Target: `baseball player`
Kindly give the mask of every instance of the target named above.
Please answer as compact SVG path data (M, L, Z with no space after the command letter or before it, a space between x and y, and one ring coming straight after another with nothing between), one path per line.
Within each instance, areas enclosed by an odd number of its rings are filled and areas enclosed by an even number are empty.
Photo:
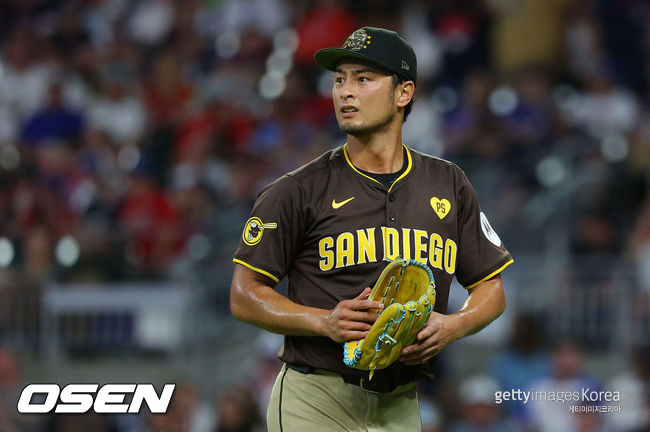
M413 151L401 142L401 125L410 111L417 82L417 61L412 47L394 31L364 26L350 35L341 48L321 49L314 54L317 64L335 72L332 93L336 117L342 131L347 134L347 142L302 167L279 178L260 192L233 260L236 264L231 290L231 310L237 319L286 336L280 359L285 362L277 378L267 410L268 431L421 431L415 384L419 379L432 379L436 355L452 341L481 330L504 311L505 301L500 272L514 261L479 206L476 193L463 172L453 163ZM343 364L342 342L364 338L377 316L365 310L384 306L366 297L387 262L398 258L414 259L429 266L435 278L437 296L433 313L413 344L403 349L400 359L385 369L375 371L370 381L368 371L353 369ZM446 315L450 282L454 276L470 293L461 311ZM276 284L288 275L288 298L273 290Z

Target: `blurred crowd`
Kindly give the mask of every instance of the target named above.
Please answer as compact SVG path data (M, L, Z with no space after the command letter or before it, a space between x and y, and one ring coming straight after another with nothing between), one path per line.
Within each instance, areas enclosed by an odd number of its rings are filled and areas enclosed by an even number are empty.
M570 253L620 253L624 250L644 264L644 284L648 285L648 218L635 218L647 197L650 132L648 125L648 5L642 1L626 0L515 2L504 0L391 1L207 0L86 1L10 0L0 5L0 264L34 280L115 280L169 277L179 259L200 259L216 251L214 237L226 232L224 247L236 244L239 219L214 227L218 215L238 208L245 214L260 187L343 141L330 108L331 76L314 65L311 54L322 46L339 46L353 29L367 24L398 29L413 45L419 57L419 80L414 111L405 127L404 142L413 148L458 162L478 187L484 209L494 221L510 248L520 253L551 249L543 234L554 217L562 220ZM536 241L522 240L521 230L529 231Z
M404 127L404 143L412 148L459 163L478 190L482 207L516 259L531 253L562 256L576 269L604 271L623 260L634 268L632 299L642 299L638 319L650 319L650 5L644 0L345 0L6 0L0 3L0 294L0 321L12 307L6 300L14 292L37 292L48 282L103 282L201 278L222 300L227 298L232 256L257 191L276 178L344 142L331 109L331 75L315 65L311 56L318 47L339 46L352 31L365 24L395 29L412 43L418 57L418 85L414 108ZM427 431L506 431L524 424L537 431L634 431L647 427L648 356L641 348L638 355L646 364L619 380L636 385L639 417L626 424L606 424L589 413L566 420L563 416L544 416L511 404L496 405L490 398L494 388L536 385L559 389L580 373L580 348L574 344L559 345L550 357L513 338L513 345L491 369L445 388L444 372L437 387L422 389L423 421L430 422ZM201 407L194 429L187 419L200 399L188 383L172 413L143 420L150 431L254 431L261 428L260 389L234 388L215 404ZM60 417L46 430L140 430L101 419ZM260 368L265 377L273 376L276 365L271 358ZM583 256L606 258L588 261L592 267L581 268Z

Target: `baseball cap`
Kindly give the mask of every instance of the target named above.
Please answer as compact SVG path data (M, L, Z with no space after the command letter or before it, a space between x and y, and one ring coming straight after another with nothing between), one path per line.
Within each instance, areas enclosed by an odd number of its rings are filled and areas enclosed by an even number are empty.
M365 26L352 33L343 44L341 48L328 48L317 50L313 57L317 63L326 69L334 71L337 63L343 58L353 58L366 60L382 67L406 80L413 81L416 85L417 71L417 61L415 53L411 45L402 38L397 32L385 29Z

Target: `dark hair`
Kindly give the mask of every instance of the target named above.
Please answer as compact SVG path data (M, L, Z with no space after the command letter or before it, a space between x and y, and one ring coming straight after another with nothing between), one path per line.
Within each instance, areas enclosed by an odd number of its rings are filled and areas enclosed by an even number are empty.
M412 109L413 104L415 100L414 96L409 103L404 107L404 113L403 122L406 122L407 118L410 113ZM396 74L393 74L392 77L393 87L398 86L396 85L405 82L405 80Z

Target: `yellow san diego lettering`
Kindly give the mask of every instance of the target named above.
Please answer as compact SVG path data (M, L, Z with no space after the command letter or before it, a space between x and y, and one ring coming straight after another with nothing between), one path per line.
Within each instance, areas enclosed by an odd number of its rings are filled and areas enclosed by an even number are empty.
M333 269L334 257L334 253L331 249L334 244L333 238L328 236L323 238L319 242L319 253L321 258L322 258L319 262L319 266L321 271L327 271Z
M457 244L451 239L447 239L445 243L445 257L444 261L445 267L445 271L450 274L455 273L456 263Z
M358 259L357 264L363 264L367 262L377 262L376 256L375 233L375 227L363 230L365 229L360 229L356 231L358 240Z
M423 251L426 255L427 249L427 245L426 240L427 236L427 232L423 230L413 229L414 237L414 259L419 262L425 264L427 263L427 257L422 255Z
M406 260L410 259L410 234L409 236L411 229L409 228L402 228L402 258Z
M340 234L337 238L336 243L336 268L340 268L345 266L354 265L354 237L352 233L348 232L345 232Z
M443 240L440 235L436 233L432 233L430 237L429 246L429 262L431 266L438 269L442 269Z
M397 229L390 227L382 227L383 240L384 246L384 260L392 260L396 259L399 255L399 232Z
M343 268L349 266L377 262L378 258L378 248L383 248L383 260L393 260L398 258L411 259L451 274L455 274L457 262L457 244L451 239L445 239L438 233L429 234L426 230L406 228L381 227L381 238L376 237L376 227L355 230L354 232L344 232L335 237L329 236L321 238L318 245L320 258L319 263L320 270L325 272L337 268ZM379 245L378 241L382 241L383 246Z

